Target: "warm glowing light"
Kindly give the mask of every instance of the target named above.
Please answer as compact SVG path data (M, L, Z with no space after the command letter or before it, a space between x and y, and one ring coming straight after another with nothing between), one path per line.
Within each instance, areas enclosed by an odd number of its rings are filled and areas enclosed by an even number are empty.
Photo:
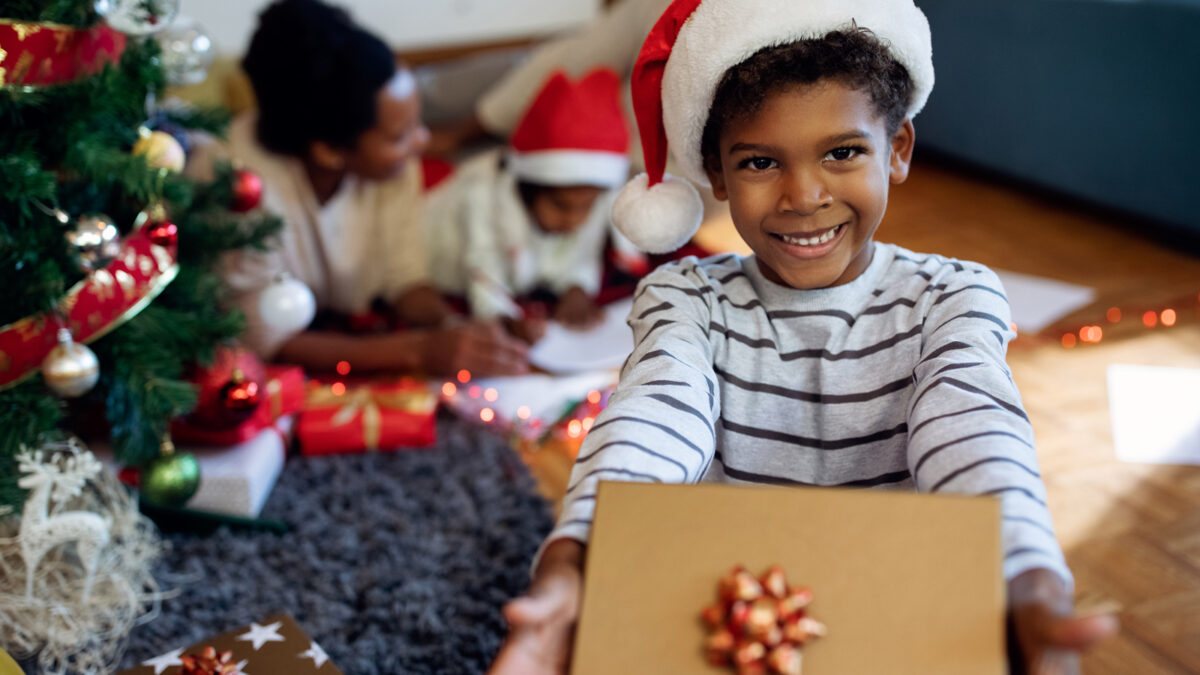
M1161 321L1164 326L1173 326L1176 322L1177 317L1175 310L1169 308L1163 310L1161 313Z
M472 385L468 390L468 394L471 398L476 399L481 396L482 390L479 385Z
M493 402L497 400L498 396L498 391L494 388L489 388L484 391L483 397L486 401Z
M1063 347L1067 348L1071 348L1075 347L1077 341L1075 335L1072 333L1067 333L1062 336L1062 343Z
M495 412L490 408L483 408L480 412L480 417L482 421L487 422L491 422L495 417Z
M1148 311L1143 314L1142 319L1143 324L1147 327L1154 327L1157 323L1157 314L1153 311Z
M571 420L568 425L568 435L572 438L576 438L581 434L582 430L582 423L578 420Z
M1079 335L1081 341L1089 343L1097 343L1101 341L1102 337L1102 330L1100 326L1092 325L1081 327Z
M593 390L588 393L587 398L588 402L594 405L599 403L601 399L601 394L598 390Z
M1018 327L1016 323L1014 322L1010 322L1010 329L1015 333L1019 333Z
M338 382L331 385L331 393L336 396L341 396L345 394L346 390L346 384Z
M1110 307L1106 313L1106 317L1108 321L1112 323L1116 323L1120 321L1122 317L1122 311L1117 307Z
M531 414L531 409L527 406L520 406L517 410L517 417L522 420L528 419Z
M457 388L455 384L451 382L445 382L442 387L442 392L444 396L449 397L454 396L457 392Z
M595 421L595 418L588 416L590 417L585 417L582 421L582 429L585 431L590 431Z
M466 383L470 381L471 375L469 371L465 369L463 369L457 372L457 380L461 383Z
M336 363L336 372L340 375L345 376L349 374L351 370L351 364L347 361L343 360Z

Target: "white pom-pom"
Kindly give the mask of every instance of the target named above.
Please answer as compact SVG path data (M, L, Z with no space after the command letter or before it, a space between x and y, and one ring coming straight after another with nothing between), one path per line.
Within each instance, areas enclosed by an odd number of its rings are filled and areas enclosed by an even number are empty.
M687 180L667 174L662 182L648 189L648 174L641 173L628 182L622 189L614 202L612 210L613 220L619 231L641 250L650 253L667 253L680 248L695 234L703 218L703 201L694 186Z

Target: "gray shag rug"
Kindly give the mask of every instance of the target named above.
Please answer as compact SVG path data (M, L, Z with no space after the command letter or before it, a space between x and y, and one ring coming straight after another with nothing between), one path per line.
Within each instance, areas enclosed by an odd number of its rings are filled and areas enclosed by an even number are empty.
M457 422L442 421L435 448L363 455L289 459L261 515L286 522L292 529L284 535L223 527L209 534L166 534L170 549L159 565L157 577L165 589L178 589L181 595L164 601L161 616L133 630L122 667L131 667L148 658L283 612L290 613L344 673L356 675L400 673L480 673L486 671L506 632L501 606L527 588L529 564L536 549L552 525L551 511L520 459L493 433Z

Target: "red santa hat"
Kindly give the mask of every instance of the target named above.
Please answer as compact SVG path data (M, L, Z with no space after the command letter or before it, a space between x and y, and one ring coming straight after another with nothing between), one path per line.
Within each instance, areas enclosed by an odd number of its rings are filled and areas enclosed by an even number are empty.
M609 188L619 186L628 179L629 163L628 156L629 134L620 103L620 79L613 70L596 68L574 83L561 71L554 72L533 101L516 128L509 142L508 167L518 178L534 183L554 186L591 185Z
M665 174L668 143L684 175L699 185L708 186L701 153L701 139L715 92L726 71L766 47L819 38L833 31L860 28L869 29L907 70L914 84L913 99L907 113L910 118L922 109L932 89L934 79L929 25L923 13L909 0L674 0L647 37L633 71L633 100L645 158L646 173L638 175L624 187L613 205L614 224L641 249L655 253L669 252L685 244L700 225L704 206L694 187L681 178Z

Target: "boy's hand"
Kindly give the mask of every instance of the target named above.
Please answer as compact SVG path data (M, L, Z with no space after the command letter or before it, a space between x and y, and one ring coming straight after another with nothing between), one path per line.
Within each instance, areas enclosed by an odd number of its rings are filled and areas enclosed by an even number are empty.
M495 322L468 322L449 327L430 331L425 339L422 354L422 370L433 375L451 375L463 369L467 370L475 377L482 376L523 374L529 371L528 346L519 340L510 336Z
M528 594L512 601L503 610L510 627L507 639L489 671L489 675L565 675L570 661L575 626L579 615L582 592L582 545L572 540L558 540L548 547Z
M555 319L567 327L578 329L588 328L599 323L603 315L603 311L582 288L575 286L565 292L559 299L555 312Z
M546 319L544 305L535 304L525 308L525 314L523 318L517 319L505 317L501 320L508 333L530 345L537 343L544 336L546 329Z
M1080 672L1078 655L1118 632L1118 623L1115 615L1104 613L1077 617L1072 610L1070 595L1063 581L1054 573L1045 569L1033 569L1019 575L1008 583L1008 608L1010 616L1010 672L1034 675L1072 675Z

